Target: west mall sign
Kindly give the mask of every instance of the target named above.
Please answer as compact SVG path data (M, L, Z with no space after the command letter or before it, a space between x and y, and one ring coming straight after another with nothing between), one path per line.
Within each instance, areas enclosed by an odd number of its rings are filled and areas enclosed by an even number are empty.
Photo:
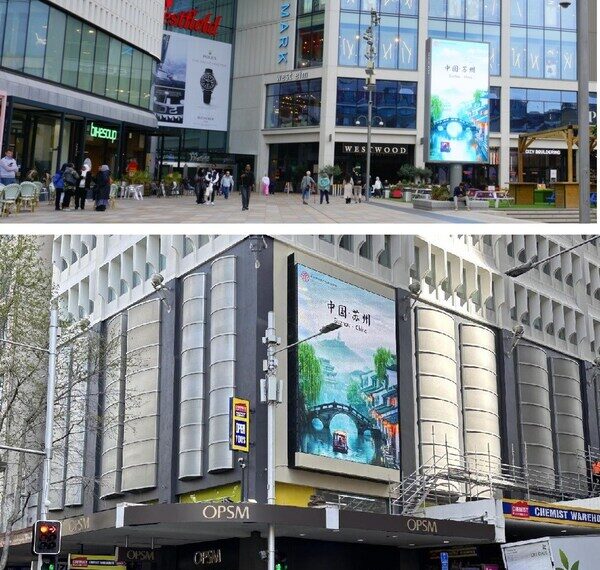
M213 37L217 35L218 30L222 17L220 16L215 16L213 21L211 21L211 13L208 13L201 18L197 17L199 12L195 9L184 10L177 12L170 12L174 4L174 0L165 0L165 8L164 21L165 25L191 31L203 33Z

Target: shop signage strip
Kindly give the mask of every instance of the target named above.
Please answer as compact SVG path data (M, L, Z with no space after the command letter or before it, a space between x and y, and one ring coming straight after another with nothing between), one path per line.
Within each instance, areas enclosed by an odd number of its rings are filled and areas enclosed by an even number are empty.
M234 397L230 399L230 416L231 422L230 445L232 450L248 453L250 449L250 404L249 400Z
M577 508L571 508L567 506L555 504L517 500L503 500L503 512L506 519L511 520L538 522L588 527L600 529L600 511L596 510L589 510Z
M371 146L371 153L375 155L406 155L408 152L408 147L404 145L392 144L379 144L373 143ZM343 154L358 154L362 155L366 154L366 144L358 143L341 143L341 150Z
M177 12L170 12L174 4L174 0L165 0L165 6L164 21L165 25L196 32L201 32L212 37L216 37L222 17L216 15L211 23L211 14L210 12L199 18L197 9L184 10Z

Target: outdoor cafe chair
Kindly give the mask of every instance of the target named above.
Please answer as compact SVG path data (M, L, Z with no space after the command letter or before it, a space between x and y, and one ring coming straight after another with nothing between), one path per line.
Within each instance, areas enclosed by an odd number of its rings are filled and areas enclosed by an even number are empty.
M18 214L18 200L20 193L20 188L19 184L14 183L6 186L3 190L4 194L0 203L1 209L0 216L9 215L13 206Z
M32 182L22 182L20 185L19 209L23 208L27 208L32 212L34 212L36 200L36 185Z

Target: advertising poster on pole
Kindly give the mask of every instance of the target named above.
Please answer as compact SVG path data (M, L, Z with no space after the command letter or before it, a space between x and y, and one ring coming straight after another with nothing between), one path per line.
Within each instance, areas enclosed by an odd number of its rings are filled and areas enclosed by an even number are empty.
M296 420L295 427L297 452L392 469L399 469L398 385L397 372L395 305L394 300L361 288L297 263L296 268L297 296L297 339L303 339L313 335L332 321L342 326L334 332L300 344L297 351L296 392L295 396Z
M231 61L231 44L188 35L170 32L165 32L163 37L161 61L156 70L153 100L153 109L161 126L222 131L226 131L228 127L228 115L230 91Z
M429 38L426 45L427 49L425 120L426 133L425 142L425 162L452 163L474 163L489 164L489 43Z
M107 568L111 568L113 570L126 570L126 565L118 560L115 555L93 555L69 554L68 561L68 570L84 569L91 570L107 570Z

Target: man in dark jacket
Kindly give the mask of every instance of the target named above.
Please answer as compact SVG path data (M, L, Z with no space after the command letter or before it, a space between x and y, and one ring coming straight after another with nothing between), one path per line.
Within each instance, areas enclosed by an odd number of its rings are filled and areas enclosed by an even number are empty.
M248 164L245 169L241 176L241 183L240 185L242 201L242 210L248 210L249 208L250 193L253 189L255 185L255 178L250 165Z
M63 173L64 188L64 192L62 204L62 211L69 211L71 198L75 193L77 186L79 182L79 175L74 168L73 163L68 163L67 167Z

